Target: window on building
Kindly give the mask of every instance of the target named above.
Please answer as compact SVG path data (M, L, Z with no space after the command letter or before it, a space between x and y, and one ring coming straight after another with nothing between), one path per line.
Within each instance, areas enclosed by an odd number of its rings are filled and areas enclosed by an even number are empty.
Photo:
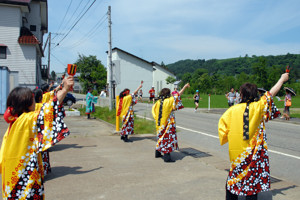
M6 52L7 47L5 46L0 46L0 59L6 59L7 57L7 50Z
M36 31L36 26L34 25L30 25L30 31Z

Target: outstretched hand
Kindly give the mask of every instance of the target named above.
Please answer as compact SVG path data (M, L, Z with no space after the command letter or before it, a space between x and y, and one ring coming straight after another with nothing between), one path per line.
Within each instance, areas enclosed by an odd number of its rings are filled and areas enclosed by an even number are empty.
M69 76L63 79L63 89L67 90L65 91L70 91L70 87L71 89L74 85L74 77L70 75Z
M280 79L284 82L288 81L289 77L289 73L285 73L283 74L282 74Z

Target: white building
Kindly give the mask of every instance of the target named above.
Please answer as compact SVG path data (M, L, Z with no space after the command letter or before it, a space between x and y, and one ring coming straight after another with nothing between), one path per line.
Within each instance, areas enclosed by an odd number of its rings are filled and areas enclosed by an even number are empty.
M5 1L0 1L0 66L6 67L11 71L18 73L18 84L21 86L27 86L33 88L33 87L42 83L42 78L48 78L48 69L42 69L41 59L43 55L42 42L43 44L43 36L48 30L48 21L47 0L7 0ZM44 77L41 77L43 73Z
M175 75L155 62L149 62L145 60L127 52L118 48L113 48L112 51L113 73L113 79L115 82L115 94L118 95L123 89L128 88L132 93L140 84L141 80L145 81L144 82L142 90L143 90L143 97L150 97L148 92L154 85L156 92L157 97L159 92L162 88L170 88L172 92L174 88L173 84L167 84L165 79L169 76L175 77ZM108 78L109 76L109 69L108 71ZM109 78L106 79L109 80Z

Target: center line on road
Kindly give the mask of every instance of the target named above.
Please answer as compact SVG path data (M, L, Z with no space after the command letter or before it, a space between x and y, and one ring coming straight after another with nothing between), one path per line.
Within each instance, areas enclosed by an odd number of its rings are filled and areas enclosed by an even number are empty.
M217 136L202 132L190 129L180 126L177 125L176 127L180 129L186 130L192 132L197 133L210 137L217 139L219 139L219 137ZM276 151L269 149L268 150L269 152L284 156L290 157L293 158L300 160L300 157L284 153ZM136 115L137 117L144 118L148 120L154 121L154 119L139 115Z

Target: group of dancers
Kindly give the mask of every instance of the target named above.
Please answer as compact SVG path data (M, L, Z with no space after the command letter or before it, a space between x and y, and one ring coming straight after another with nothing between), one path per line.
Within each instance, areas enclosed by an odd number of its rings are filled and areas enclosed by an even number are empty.
M39 91L32 92L29 88L17 87L10 92L7 101L7 110L4 116L9 125L3 139L0 154L0 171L2 175L2 194L4 199L44 199L44 188L43 183L47 167L43 162L43 153L70 134L69 130L63 120L64 116L63 99L74 84L73 76L64 77L62 86L51 92L46 92L42 95ZM256 85L247 83L240 87L241 103L230 107L222 116L219 121L218 130L221 145L229 142L230 171L226 183L226 199L235 200L240 195L246 196L246 199L257 199L257 193L269 190L270 186L270 177L268 153L266 141L265 123L269 120L277 117L280 113L274 104L272 97L276 95L284 83L288 80L289 74L285 72L271 89L259 97ZM170 89L166 88L162 89L159 94L159 100L152 106L152 114L156 124L157 141L155 151L155 158L163 157L165 162L174 162L170 153L178 149L178 144L176 132L175 111L184 108L180 97L189 86L188 82L176 95L172 95ZM121 116L123 121L121 137L125 142L129 140L128 136L134 133L134 121L133 106L136 102L135 95L142 88L143 82L138 87L131 95L129 89L123 90L120 95L120 99L117 105L117 115Z
M221 145L229 142L230 171L226 183L226 200L237 200L239 195L246 196L247 200L257 199L257 194L260 192L268 191L270 187L270 176L268 150L266 141L265 124L266 122L279 116L280 114L273 101L273 97L278 93L282 86L289 78L289 73L284 73L270 91L266 91L264 94L260 95L256 84L246 83L240 87L240 103L230 107L222 116L219 121L218 128L218 132ZM156 124L157 141L155 151L155 158L163 157L165 162L174 162L170 153L178 149L178 144L176 130L175 115L174 111L184 108L180 97L186 88L191 86L187 83L178 93L171 94L170 89L166 88L162 89L159 94L159 100L152 106L152 114ZM123 90L120 94L120 100L117 106L118 111L117 115L121 117L123 122L121 133L121 139L126 142L129 141L128 136L134 134L134 120L133 107L136 102L135 97L136 94L142 86L143 82L140 85L131 95L129 89ZM194 101L199 100L199 94L194 95Z

